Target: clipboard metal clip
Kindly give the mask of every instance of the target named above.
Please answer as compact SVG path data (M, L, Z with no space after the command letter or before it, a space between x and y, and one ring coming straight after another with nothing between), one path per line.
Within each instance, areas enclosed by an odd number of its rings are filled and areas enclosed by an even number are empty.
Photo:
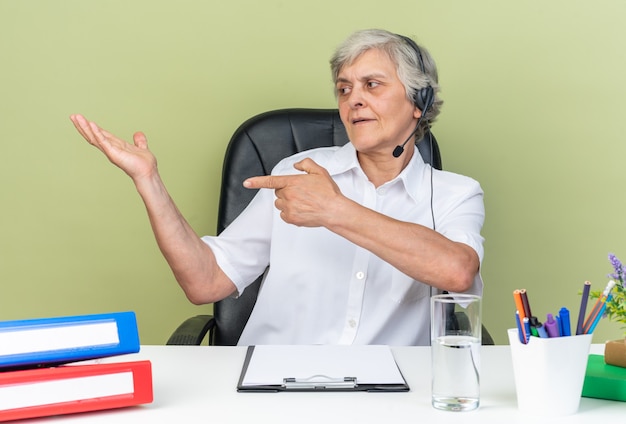
M357 387L357 377L351 377L335 378L324 375L316 375L306 378L283 378L283 388L288 389L353 389Z

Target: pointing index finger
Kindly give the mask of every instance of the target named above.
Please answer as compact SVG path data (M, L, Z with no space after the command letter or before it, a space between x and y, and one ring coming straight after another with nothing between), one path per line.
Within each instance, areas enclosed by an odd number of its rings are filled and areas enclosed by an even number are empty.
M245 188L254 189L266 188L271 189L280 189L286 187L291 176L276 176L270 175L268 176L262 176L252 177L245 180L243 184Z

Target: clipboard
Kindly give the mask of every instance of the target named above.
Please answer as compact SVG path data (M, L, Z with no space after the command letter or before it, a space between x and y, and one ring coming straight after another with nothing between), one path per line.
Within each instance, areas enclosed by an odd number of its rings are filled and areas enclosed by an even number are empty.
M269 392L328 391L405 392L410 390L394 358L389 346L379 345L356 346L346 345L261 345L248 347L237 388L237 392Z

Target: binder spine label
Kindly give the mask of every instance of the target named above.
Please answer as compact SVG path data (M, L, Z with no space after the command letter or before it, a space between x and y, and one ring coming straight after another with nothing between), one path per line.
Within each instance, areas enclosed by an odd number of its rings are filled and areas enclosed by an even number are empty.
M117 324L115 320L105 320L71 324L73 325L64 324L43 326L17 327L13 330L0 332L0 356L5 356L61 350L69 350L87 347L115 345L120 343Z
M59 380L28 382L0 388L0 411L5 411L22 408L80 401L90 399L132 394L134 392L133 373L129 371L111 374L61 379Z

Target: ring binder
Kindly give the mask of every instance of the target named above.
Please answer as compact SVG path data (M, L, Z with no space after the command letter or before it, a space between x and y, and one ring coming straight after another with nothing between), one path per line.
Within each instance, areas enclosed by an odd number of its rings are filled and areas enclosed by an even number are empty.
M48 416L56 416L84 412L118 408L153 402L152 367L151 362L147 360L135 361L103 363L95 363L83 365L68 365L46 368L39 368L10 372L0 372L0 422Z
M357 378L355 377L334 378L323 375L317 375L306 378L283 378L283 387L288 390L292 389L353 389L357 387Z
M136 316L132 311L108 313L21 320L0 321L0 372L10 369L31 368L43 365L49 366L78 361L139 352L140 344Z

